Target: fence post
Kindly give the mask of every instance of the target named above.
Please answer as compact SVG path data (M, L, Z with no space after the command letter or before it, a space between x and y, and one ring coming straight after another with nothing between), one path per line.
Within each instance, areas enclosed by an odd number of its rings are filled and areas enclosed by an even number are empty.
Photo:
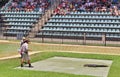
M42 43L44 43L44 39L43 30L42 33Z
M53 42L53 31L51 31L51 42Z
M84 33L83 36L84 37L83 40L83 45L86 45L86 33Z
M62 43L63 45L63 40L64 36L63 35L63 31L62 34Z
M106 33L102 33L102 41L104 46L106 46Z

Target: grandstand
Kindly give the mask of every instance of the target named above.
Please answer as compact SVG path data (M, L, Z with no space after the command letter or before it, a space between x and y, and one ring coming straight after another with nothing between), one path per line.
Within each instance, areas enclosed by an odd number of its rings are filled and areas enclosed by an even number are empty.
M42 35L46 36L44 37L48 37L52 35L54 36L52 37L56 37L58 36L67 38L78 37L78 38L83 36L84 33L86 33L86 37L92 37L99 38L103 36L101 35L105 33L107 38L120 38L119 36L120 36L119 32L120 32L119 26L120 22L119 21L119 17L115 16L111 16L111 13L109 12L96 12L98 13L94 12L71 12L70 14L63 16L65 15L53 15L50 19L43 27L39 33L38 32L37 37L41 36Z
M9 23L5 24L8 25L6 29L6 32L4 32L4 35L11 36L16 36L18 32L19 33L21 32L25 35L23 36L27 36L31 29L32 29L33 25L33 24L37 23L38 19L42 16L42 13L36 12L28 13L30 12L19 11L21 12L2 12L6 15L2 16L6 19L4 21Z
M33 0L28 0L28 2L26 4L24 0L9 0L1 10L0 13L2 17L4 20L3 21L5 22L4 26L6 27L4 31L3 29L3 36L8 37L16 37L19 35L17 34L22 34L23 36L35 38L39 39L43 38L62 39L66 39L89 40L101 40L105 43L104 41L108 40L113 41L119 41L120 39L120 18L118 9L120 8L119 3L117 0L116 1L112 0L107 1L105 0L100 2L95 0L91 0L87 1L88 0L82 1L76 0L76 2L71 0L70 1L66 0L63 1L59 0L40 0L44 2L41 3L36 1L39 1L37 0L32 1L34 2L29 2ZM116 10L116 6L117 8L117 13Z
M31 32L31 29L36 26L34 26L37 22L38 24L38 19L39 21L44 14L45 9L48 9L46 8L45 7L43 11L36 10L37 8L36 6L33 10L32 8L33 11L30 11L30 9L25 10L25 7L24 9L18 0L18 5L21 6L20 8L19 6L19 11L17 7L18 6L13 7L13 2L14 4L17 3L13 0L14 1L10 0L8 3L7 2L5 6L0 12L0 13L4 19L4 22L6 22L5 26L6 25L7 25L6 30L4 33L4 36L16 36L14 37L18 36L16 35L20 33L24 35L22 36L28 36L29 32ZM41 4L40 6L42 6Z

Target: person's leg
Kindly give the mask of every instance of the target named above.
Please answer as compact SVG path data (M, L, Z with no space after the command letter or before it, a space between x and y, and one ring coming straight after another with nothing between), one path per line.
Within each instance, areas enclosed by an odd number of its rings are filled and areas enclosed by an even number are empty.
M24 59L25 59L25 55L23 54L21 54L21 67L23 67Z
M30 60L28 60L29 67L33 67L31 64Z
M24 64L27 64L27 60L25 55L23 60Z
M29 67L33 67L31 64L29 55L27 53L27 57L26 55L27 59L28 62L29 66Z
M24 61L22 57L21 59L21 67L23 67L23 66Z

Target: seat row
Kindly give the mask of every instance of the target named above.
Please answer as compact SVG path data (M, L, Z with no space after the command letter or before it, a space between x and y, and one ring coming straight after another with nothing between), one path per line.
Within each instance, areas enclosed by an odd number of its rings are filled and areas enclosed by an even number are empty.
M77 11L79 12L71 12L70 14L74 15L75 13L75 15L79 14L86 15L111 15L111 12L81 12Z
M37 20L37 19L25 18L8 18L4 21L32 21L36 22Z
M115 28L117 29L111 28L72 28L58 27L45 27L41 30L46 31L69 31L73 32L71 31L80 32L101 32L114 33L119 33L120 32L120 28Z
M85 35L82 33L77 33L71 32L73 33L69 32L71 33L65 32L39 32L39 34L38 32L36 36L52 36L50 37L55 36L62 36L63 37L68 36L71 37L69 36L76 37L82 37ZM85 33L87 34L84 36L88 37L102 37L102 34L100 33ZM115 38L120 38L120 34L108 34L107 32L106 37L109 37L112 38L110 37Z
M41 15L39 14L44 14L44 13L37 11L26 12L24 11L4 11L0 10L0 14L30 14L31 15L36 14Z
M6 29L9 30L7 29L11 30L9 29L14 30L31 30L30 27L22 27L12 26L9 28Z
M12 25L25 26L32 26L34 24L31 22L20 22L22 23L18 22L9 22L8 25Z
M17 30L6 30L8 31L4 32L4 35L9 36L16 36L18 34L22 33L24 35L28 35L29 31L25 31Z
M120 19L120 16L115 16L109 15L105 16L101 15L71 15L67 14L69 15L54 15L50 18L59 18L57 19L62 18L71 18L78 19L83 18L81 19L86 18L99 19Z
M74 23L48 23L43 26L48 27L46 26L51 27L103 27L108 28L106 27L113 28L120 28L120 24L113 24L115 23L110 24L106 24L102 23L103 24L98 24L90 23L92 24L82 23L78 24Z
M41 16L39 15L13 15L7 14L9 15L4 15L4 17L8 17L11 18L9 17L14 18L16 17L17 19L18 17L23 18L39 18Z
M50 19L49 22L84 22L87 23L87 22L91 23L89 22L93 23L91 22L95 23L93 22L97 23L95 22L102 23L107 23L105 22L109 23L113 22L116 23L120 23L120 21L115 19L116 20L112 19L114 20L109 20L103 19L105 20L95 19Z

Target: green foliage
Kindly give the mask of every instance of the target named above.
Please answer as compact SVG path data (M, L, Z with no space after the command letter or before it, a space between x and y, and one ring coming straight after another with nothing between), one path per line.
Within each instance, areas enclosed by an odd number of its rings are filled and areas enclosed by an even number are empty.
M14 43L0 43L0 57L13 55L18 53L17 50L18 52L19 44L15 43Z

